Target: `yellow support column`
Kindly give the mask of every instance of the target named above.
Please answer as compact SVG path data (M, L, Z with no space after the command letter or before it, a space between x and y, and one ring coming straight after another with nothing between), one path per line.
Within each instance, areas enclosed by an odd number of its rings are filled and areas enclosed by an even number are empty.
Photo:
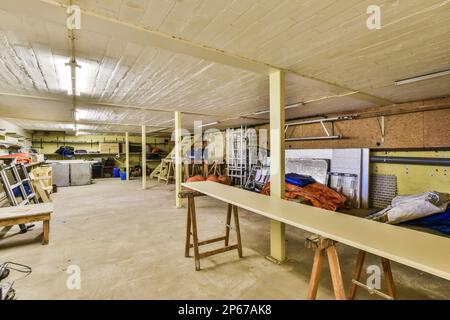
M284 135L285 117L285 75L283 71L278 70L270 73L270 187L271 197L284 198L285 182L285 139ZM270 236L271 242L269 259L274 262L278 263L282 263L286 260L285 245L285 224L277 221L272 220L270 224Z
M146 126L144 125L142 125L142 133L141 131L142 139L142 165L141 163L142 169L142 188L144 191L147 187L147 182L146 165L147 161L146 156Z
M125 134L125 150L126 158L125 162L126 176L126 180L128 181L130 180L130 176L129 159L129 134L127 131Z
M175 138L174 136L175 142L175 186L176 208L182 208L182 199L178 197L179 192L181 192L182 174L182 163L181 140L181 112L175 111L174 115L175 119Z

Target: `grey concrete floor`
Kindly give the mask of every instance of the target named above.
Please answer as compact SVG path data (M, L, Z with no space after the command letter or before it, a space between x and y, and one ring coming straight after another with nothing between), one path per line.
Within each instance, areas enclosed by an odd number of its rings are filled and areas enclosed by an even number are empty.
M282 265L273 264L263 257L269 252L269 220L241 209L240 215L244 252L244 257L239 260L236 250L201 260L202 270L195 272L193 258L184 258L184 248L186 209L175 209L174 186L149 181L149 190L143 191L139 180L126 182L115 179L105 179L88 186L61 188L54 196L55 211L51 222L50 243L47 247L40 244L41 223L27 234L18 234L18 227L14 227L6 233L0 241L0 262L13 261L31 266L33 270L31 275L16 282L17 299L305 299L307 291L313 253L304 247L305 232L288 226L286 238L289 261ZM393 273L400 299L450 299L450 282L398 264L393 263ZM224 230L226 204L202 196L196 200L200 238L204 239L222 234ZM338 249L344 281L347 291L356 254L355 249L339 244ZM317 299L332 299L333 295L328 268L325 264ZM67 288L68 276L67 271L72 265L79 266L81 275L81 288L72 290ZM360 289L358 299L378 299ZM367 264L379 264L379 259L369 255ZM12 280L22 275L13 272L8 279Z

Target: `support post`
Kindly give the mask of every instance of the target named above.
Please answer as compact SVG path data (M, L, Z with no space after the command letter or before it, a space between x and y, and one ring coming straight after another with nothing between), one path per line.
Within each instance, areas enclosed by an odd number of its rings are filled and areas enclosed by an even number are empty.
M130 179L130 169L129 162L130 164L129 153L129 134L127 131L125 134L125 151L126 157L125 162L126 176L126 180L129 181Z
M144 191L147 187L147 183L146 164L146 126L144 125L142 125L142 133L141 131L142 139L142 153L141 151L142 157L142 165L141 163L142 171L142 188Z
M176 208L182 208L182 199L177 195L181 192L182 174L182 161L181 138L181 112L175 111L174 115L175 119L175 175L174 173L175 179L175 188Z
M283 71L277 70L269 74L270 82L270 153L271 157L270 174L270 187L271 197L283 199L285 190L285 139L284 135L285 117L285 75ZM285 227L284 223L272 220L270 224L270 254L269 259L277 263L282 263L286 260L285 245Z

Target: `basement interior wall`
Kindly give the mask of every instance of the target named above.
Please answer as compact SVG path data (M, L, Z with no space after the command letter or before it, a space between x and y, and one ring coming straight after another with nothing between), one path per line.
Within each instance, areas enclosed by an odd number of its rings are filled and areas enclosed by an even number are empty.
M450 167L421 165L390 164L382 163L371 163L370 168L370 172L376 174L395 175L397 178L397 191L398 195L416 194L428 191L434 191L450 193ZM450 158L450 151L373 151L370 155L392 157L415 157L438 158Z
M386 156L446 158L450 158L450 151L437 150L433 151L400 151L406 148L429 149L450 148L450 108L431 111L417 112L398 115L385 116L385 135L383 143L379 121L377 117L336 122L334 126L334 134L344 136L339 140L286 142L286 149L370 148L371 155ZM422 193L431 190L450 193L450 168L441 166L390 164L371 163L370 168L370 174L388 174L397 176L397 193L401 195ZM320 124L308 124L310 125L294 126L287 131L287 137L325 136L324 132ZM391 151L383 151L378 149L394 149ZM331 129L331 123L326 123L327 127ZM268 126L257 127L268 129Z
M38 131L33 134L33 142L32 146L40 152L44 154L51 159L60 159L55 152L60 146L65 145L71 146L75 148L75 150L85 150L88 152L99 152L99 142L117 142L122 144L121 148L121 152L125 152L125 139L124 135L81 135L77 136L73 135L68 135L62 132L46 132ZM170 137L156 137L148 135L147 138L147 145L150 146L150 151L155 146L162 150L163 155L169 154L174 144L170 141ZM130 153L130 166L139 165L141 164L141 157L140 153ZM139 136L130 135L129 137L130 147L135 146L141 147L141 137ZM119 161L124 164L125 160L125 154L121 153ZM150 168L154 168L159 162L153 162L147 164ZM86 159L97 157L95 155L80 156ZM79 142L92 142L92 145L83 143L77 144L72 142ZM41 139L44 141L51 141L51 143L40 143ZM108 155L99 155L98 157L106 158ZM59 144L55 143L56 140L61 141ZM64 144L63 141L70 142Z

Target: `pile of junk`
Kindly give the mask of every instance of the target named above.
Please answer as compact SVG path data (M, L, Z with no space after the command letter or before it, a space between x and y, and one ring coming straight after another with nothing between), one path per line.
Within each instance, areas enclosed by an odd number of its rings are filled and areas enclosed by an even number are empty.
M450 235L450 195L447 193L443 193L435 191L430 191L419 194L398 196L393 199L390 206L384 209L374 212L366 218L385 223L405 225L403 226L419 227L433 230L443 234Z

